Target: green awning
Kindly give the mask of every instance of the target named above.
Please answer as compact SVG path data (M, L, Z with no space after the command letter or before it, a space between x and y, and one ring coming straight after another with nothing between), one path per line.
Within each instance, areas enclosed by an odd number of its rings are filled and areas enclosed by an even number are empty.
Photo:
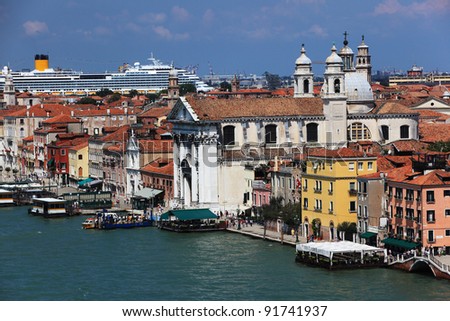
M422 245L419 243L407 241L405 240L401 240L393 238L387 238L381 241L381 242L385 244L385 245L398 247L403 248L409 250L410 250L418 247Z
M370 232L367 232L363 233L359 236L362 238L368 239L377 235L377 233Z
M89 177L90 178L87 178L83 180L78 182L78 186L82 186L92 181L93 181L93 179Z
M161 220L169 220L171 216L172 217L175 217L176 220L182 220L180 221L189 220L214 219L218 218L215 214L208 209L190 209L186 210L172 210L165 213L161 215Z

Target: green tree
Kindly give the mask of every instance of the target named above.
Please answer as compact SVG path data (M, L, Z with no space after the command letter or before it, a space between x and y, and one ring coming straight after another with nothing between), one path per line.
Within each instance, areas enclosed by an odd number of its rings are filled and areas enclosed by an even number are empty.
M98 102L96 100L90 97L84 97L80 99L75 103L78 104L90 104L94 105Z
M159 93L152 93L148 94L145 95L148 99L150 103L154 102L158 99L159 99L160 96Z
M344 240L353 241L353 233L354 235L357 231L357 228L356 223L346 221L339 224L338 225L337 230L340 232L344 232Z
M432 151L445 152L449 152L450 150L450 141L445 142L443 141L439 141L434 143L433 143L428 146L428 149Z
M296 240L298 243L298 231L301 221L302 214L301 211L301 203L289 203L282 207L281 212L281 217L284 223L284 224L288 229L288 231L294 229L294 231L296 236Z
M120 95L122 94L117 93L113 93L109 98L107 101L109 103L110 103L120 100L122 96Z
M196 86L194 84L190 83L186 84L183 84L179 85L179 90L180 96L184 96L188 93L196 93Z
M223 91L231 92L232 88L230 83L225 81L224 81L220 83L220 89Z
M261 218L263 223L264 229L264 234L263 238L265 239L266 237L267 225L268 222L278 218L281 214L282 210L282 204L283 198L281 197L271 197L269 203L262 206L261 211L261 215L260 220Z
M101 89L101 90L96 92L96 95L102 97L102 98L113 94L113 93L114 92L109 89Z
M137 90L133 89L131 90L130 91L127 95L124 95L131 98L132 98L139 95L139 92Z

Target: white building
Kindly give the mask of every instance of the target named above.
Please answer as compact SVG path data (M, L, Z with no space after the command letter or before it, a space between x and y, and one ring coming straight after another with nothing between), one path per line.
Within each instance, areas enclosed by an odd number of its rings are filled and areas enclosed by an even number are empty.
M303 45L300 56L296 61L294 76L294 98L214 99L194 97L180 97L167 119L174 124L174 189L175 207L208 207L214 210L225 210L238 211L252 206L250 197L255 168L277 157L291 159L298 153L302 153L305 146L321 146L333 149L346 146L349 141L367 140L387 143L401 139L418 139L418 116L408 108L397 103L386 103L376 107L369 82L371 70L369 51L363 40L358 49L356 68L353 62L353 53L346 38L339 54L334 44L326 61L323 86L319 97L314 97L312 88L313 80L311 61L306 55L306 51Z

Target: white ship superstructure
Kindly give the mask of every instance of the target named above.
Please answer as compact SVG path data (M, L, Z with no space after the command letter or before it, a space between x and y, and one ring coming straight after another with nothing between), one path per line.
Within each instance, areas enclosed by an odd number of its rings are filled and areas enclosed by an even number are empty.
M121 67L119 72L103 73L85 73L68 70L53 69L48 67L48 56L44 55L35 55L35 70L27 72L11 72L16 90L34 93L45 93L67 95L83 95L92 94L103 89L109 89L115 92L123 93L127 93L132 90L136 90L141 93L154 93L168 88L168 83L169 73L174 67L177 71L178 79L179 84L186 84L190 83L196 85L197 91L201 91L206 92L213 89L205 84L195 73L165 64L152 56L149 58L150 64L142 65L138 62L134 63L132 66L127 64ZM8 68L4 67L0 78L0 87L3 87Z

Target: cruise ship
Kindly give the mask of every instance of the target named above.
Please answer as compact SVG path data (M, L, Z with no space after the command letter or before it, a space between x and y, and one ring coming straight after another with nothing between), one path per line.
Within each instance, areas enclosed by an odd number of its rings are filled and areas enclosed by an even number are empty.
M0 88L4 88L5 78L8 72L11 73L15 89L21 92L27 91L34 94L41 93L47 93L57 95L90 95L103 89L107 89L124 94L128 93L132 90L136 90L140 93L155 93L168 88L169 80L169 72L174 68L177 72L179 84L193 84L197 87L197 92L207 92L213 89L201 80L195 73L163 63L159 59L153 58L153 53L149 59L150 64L141 64L137 62L132 65L126 64L120 66L118 72L104 73L86 73L70 70L54 69L49 67L49 60L48 55L35 55L35 69L31 71L10 71L8 67L4 67L0 76Z

